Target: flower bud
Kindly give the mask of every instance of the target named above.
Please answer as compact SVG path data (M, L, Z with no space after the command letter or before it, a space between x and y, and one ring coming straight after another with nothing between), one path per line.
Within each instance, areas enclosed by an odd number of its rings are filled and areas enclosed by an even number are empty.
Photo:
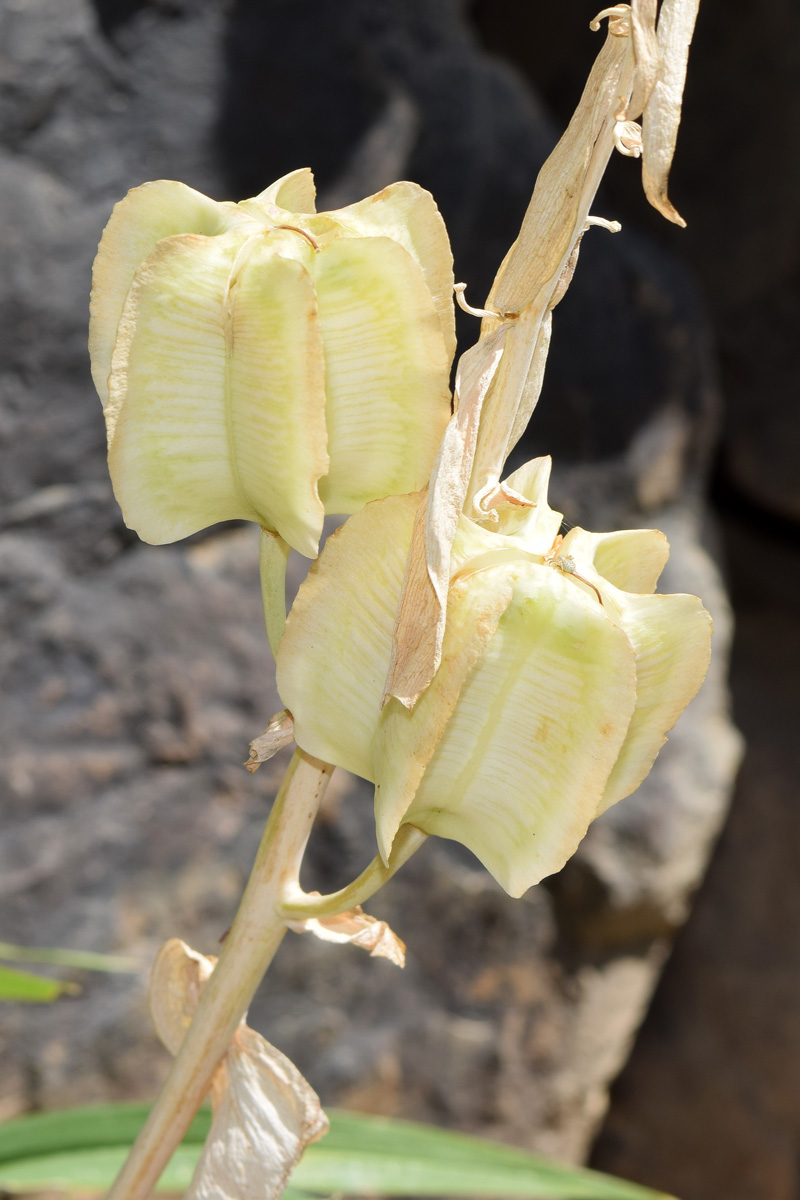
M392 497L368 506L331 537L296 598L277 657L279 692L293 715L296 741L307 752L374 781L378 845L386 859L400 825L407 822L426 832L458 840L470 848L509 893L516 896L561 867L574 852L593 818L637 787L649 771L666 735L703 680L710 656L711 619L695 596L652 594L669 552L665 537L654 529L595 534L575 528L562 541L558 533L562 518L546 502L551 460L538 458L506 480L506 491L515 501L498 506L499 521L490 530L462 516L454 544L441 665L411 712L395 699L381 706L405 564L420 496Z
M452 260L444 224L430 195L413 183L400 183L337 212L315 214L312 173L303 169L281 179L256 198L238 204L214 202L180 183L161 180L132 190L113 210L94 265L90 335L93 376L105 408L112 482L127 524L148 542L167 543L225 519L254 520L306 555L315 556L325 512L352 514L372 499L422 487L450 412L449 370L454 348Z

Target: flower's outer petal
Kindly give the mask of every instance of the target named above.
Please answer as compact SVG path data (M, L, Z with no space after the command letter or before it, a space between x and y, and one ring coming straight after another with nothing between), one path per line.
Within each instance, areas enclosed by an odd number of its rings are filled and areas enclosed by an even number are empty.
M331 213L332 217L362 236L387 236L397 242L414 258L421 270L434 301L449 361L454 357L456 343L453 292L453 257L445 224L431 194L415 183L402 181L388 186L380 192L348 207Z
M312 258L326 368L325 383L330 473L320 483L320 493L328 513L354 513L372 499L415 491L427 482L438 445L450 416L449 362L433 302L417 264L401 246L387 237L341 238L322 247Z
M404 819L425 832L456 839L469 847L513 897L562 867L576 849L594 815L631 720L636 694L634 651L624 631L612 622L592 594L552 568L526 563L515 582L513 598L483 654L463 685L456 706Z
M710 661L712 625L711 617L696 597L684 594L635 596L617 592L614 598L621 615L625 630L636 652L637 696L636 705L622 750L610 776L598 809L598 815L636 789L648 773L671 728L701 685Z
M465 681L497 629L498 620L511 599L511 575L517 564L492 568L454 583L449 592L446 626L439 669L412 711L395 699L390 700L383 710L373 746L376 830L379 849L384 861L388 861L396 833L404 821L420 782L452 715Z
M325 419L325 368L312 279L301 262L273 253L266 236L254 238L244 250L237 278L231 280L228 302L232 316L229 344L229 422L232 451L240 487L257 512L265 514L267 520L290 545L306 556L315 557L325 515L316 484L329 468Z
M160 543L175 540L222 520L241 518L275 529L302 553L314 555L324 516L314 481L326 467L322 350L317 330L313 285L301 263L269 254L261 234L242 245L240 234L211 238L188 235L162 240L137 273L126 302L113 359L106 416L109 439L109 465L116 494L127 523L146 541Z
M498 509L498 532L506 535L517 534L529 552L540 554L548 554L563 522L563 515L550 508L548 501L548 493L552 464L552 460L549 455L528 461L504 481L504 486L518 493L530 501L534 507L529 509L507 506Z
M104 406L108 398L108 379L117 331L125 300L139 266L151 253L162 238L185 233L196 233L210 236L224 232L236 219L228 209L182 183L169 180L158 180L132 189L114 208L103 233L94 264L90 308L89 348L94 382Z
M386 922L365 913L360 905L355 908L332 916L287 922L289 928L298 933L311 933L321 940L339 944L351 944L366 950L372 957L385 958L401 968L405 966L405 944L392 930Z
M669 543L664 534L655 529L635 529L604 533L594 533L575 527L566 535L560 553L573 556L580 571L581 565L590 564L596 572L615 587L624 591L640 594L652 594L669 557Z
M414 520L421 496L394 496L371 504L351 518L328 539L318 560L312 565L290 611L277 656L277 686L282 700L294 717L296 743L309 754L372 780L372 742L379 719L395 617Z
M286 619L286 596L285 581L290 546L277 534L263 528L260 532L259 551L259 568L264 616L267 634L273 657L277 656L278 647L282 638Z
M259 194L254 200L261 206L271 204L290 213L305 214L315 214L316 191L313 173L310 168L300 168L282 177Z

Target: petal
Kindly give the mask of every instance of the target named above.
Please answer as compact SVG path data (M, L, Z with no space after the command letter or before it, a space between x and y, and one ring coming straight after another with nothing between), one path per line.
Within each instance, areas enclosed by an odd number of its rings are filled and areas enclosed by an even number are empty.
M138 271L124 308L113 359L107 417L111 477L127 523L146 541L161 543L181 538L218 521L242 517L275 529L302 553L314 554L324 516L314 481L326 467L321 346L317 335L313 286L302 264L271 255L262 236L248 239L243 253L241 233L211 238L189 235L163 240Z
M386 498L371 504L351 518L328 539L318 560L313 564L292 606L277 656L277 686L282 700L294 717L296 743L309 754L372 780L372 741L379 720L396 613L419 495Z
M610 776L598 809L598 815L636 789L648 773L671 728L701 685L710 661L712 624L710 616L696 597L684 594L635 596L617 593L615 599L627 634L636 652L636 705L622 750Z
M427 481L441 436L450 416L449 361L433 302L417 264L401 246L385 237L369 238L342 238L322 247L312 260L326 368L327 421L331 470L319 487L327 513L353 513L373 498L416 491Z
M655 589L659 577L669 557L669 544L664 534L657 530L649 529L626 530L606 533L594 533L575 527L567 535L562 546L562 553L573 557L580 566L591 564L595 572L616 587L624 591L641 594L651 594Z
M505 535L517 534L528 551L539 554L549 553L563 521L563 515L550 508L548 501L548 491L553 460L548 456L528 461L504 481L505 486L513 490L532 502L533 508L502 507L498 512L499 520L498 531Z
M291 213L304 214L314 214L316 210L315 205L316 191L313 173L310 168L300 168L283 176L253 199L260 205L272 204Z
M108 379L117 331L125 300L139 266L151 253L162 238L184 233L214 235L224 232L235 220L228 209L181 183L169 180L158 180L133 189L115 206L103 233L94 264L90 310L89 348L95 385L104 405L108 398Z
M415 183L401 180L372 196L329 215L361 236L388 236L401 245L419 265L434 301L449 361L453 358L456 345L453 294L453 258L446 227L432 195Z
M511 604L500 619L497 631L463 686L451 717L404 819L426 832L452 838L469 847L511 895L517 896L545 876L559 870L575 850L593 817L628 728L635 704L634 652L623 630L610 621L594 597L551 568L530 564L520 567Z
M396 833L403 822L422 778L450 719L468 675L497 629L498 620L511 599L511 576L508 568L496 567L453 584L448 597L447 617L440 668L412 711L394 698L384 708L373 746L376 829L379 849L384 861L388 861Z

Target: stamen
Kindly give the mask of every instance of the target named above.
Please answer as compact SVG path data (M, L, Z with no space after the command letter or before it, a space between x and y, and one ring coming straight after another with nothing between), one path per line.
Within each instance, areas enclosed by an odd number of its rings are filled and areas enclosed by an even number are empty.
M617 233L621 231L622 227L620 222L615 220L611 220L591 215L587 217L585 228L592 226L598 226L603 228L612 233Z
M454 285L454 291L457 303L462 310L471 315L481 318L491 318L497 320L513 320L518 318L519 312L501 312L473 307L466 301L465 297L466 283L458 283Z

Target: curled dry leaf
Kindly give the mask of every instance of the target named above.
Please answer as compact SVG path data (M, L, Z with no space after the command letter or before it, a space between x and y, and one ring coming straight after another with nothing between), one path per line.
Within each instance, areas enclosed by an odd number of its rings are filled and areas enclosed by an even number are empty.
M387 923L364 913L360 905L351 910L331 916L289 922L289 928L298 933L312 933L321 940L342 944L349 943L367 950L373 957L385 958L401 968L405 965L405 944L391 929Z
M643 186L649 202L669 220L681 226L686 224L667 196L668 177L674 153L681 116L682 101L689 51L700 0L663 0L657 25L658 66L656 79L643 110L642 130L643 146Z
M284 708L271 718L264 733L250 742L250 758L243 764L250 773L255 773L261 764L269 760L284 746L290 743L294 737L294 728L292 715Z
M291 1062L242 1021L214 1078L211 1089L213 1124L184 1200L272 1200L281 1194L290 1173L299 1160L306 1145L324 1135L329 1125L314 1091ZM173 1054L178 1050L195 1011L201 990L213 970L214 960L198 954L177 938L166 942L155 962L150 985L150 1007L159 1037Z

